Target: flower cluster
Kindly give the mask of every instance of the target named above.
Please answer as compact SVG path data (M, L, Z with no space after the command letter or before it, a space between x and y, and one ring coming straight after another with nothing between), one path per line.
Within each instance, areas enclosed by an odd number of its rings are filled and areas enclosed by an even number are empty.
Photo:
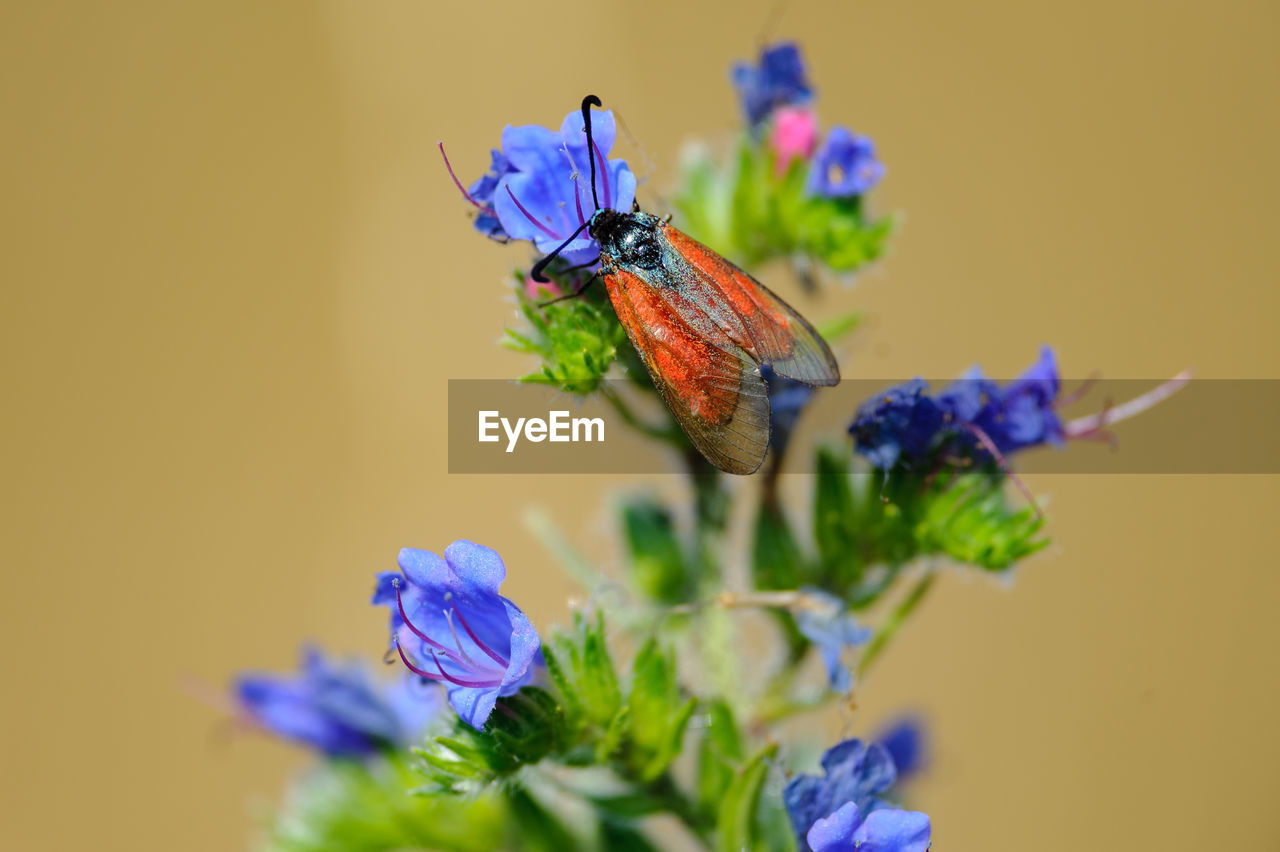
M876 157L874 144L870 138L839 125L832 127L819 146L817 116L811 106L813 95L804 61L797 44L781 43L762 49L756 66L745 63L734 64L732 77L749 129L756 134L767 133L769 147L777 159L776 172L784 175L794 163L808 164L805 188L810 195L838 198L861 196L875 186L884 175L884 166Z
M849 429L854 441L814 447L813 499L802 513L784 504L776 473L814 389L762 367L772 413L772 465L764 470L754 521L732 504L737 495L669 422L654 426L611 389L605 396L627 423L686 452L692 499L686 509L657 496L629 497L620 508L621 576L607 580L541 520L537 531L587 588L592 603L543 640L523 610L501 594L507 567L495 550L462 539L440 553L404 548L395 571L378 573L371 603L389 620L388 663L403 663L400 683L383 689L357 666L339 666L309 650L297 676L246 675L234 685L237 707L258 726L327 756L285 819L280 851L331 852L432 848L476 852L497 848L652 849L644 819L659 812L679 821L689 845L707 849L797 849L801 852L928 852L933 826L925 813L904 809L901 782L926 763L922 724L906 718L870 740L848 739L824 751L821 774L796 774L778 791L781 725L828 704L852 702L855 669L860 679L922 602L946 563L1002 572L1047 544L1038 508L1013 508L993 467L1024 448L1101 435L1111 423L1152 406L1182 385L1185 376L1096 416L1063 423L1057 411L1065 402L1054 352L1046 346L1033 366L1012 382L996 383L976 368L936 393L920 378L888 389L861 405ZM731 70L746 125L727 163L703 155L686 170L677 226L743 265L783 256L808 269L853 270L881 255L891 222L866 217L864 199L885 173L870 140L838 125L821 137L808 70L796 44L777 44ZM583 227L599 206L629 212L637 181L624 160L610 158L617 131L611 112L595 112L591 145L576 110L557 129L507 126L486 174L459 190L478 209L474 228L496 241L526 241L542 255L565 246L546 270L560 294L589 277L600 250ZM610 305L597 293L540 306L547 293L516 273L516 293L529 329L510 332L507 345L540 358L540 371L527 377L576 394L595 391L615 358L629 359L637 386L652 388ZM745 606L767 610L779 653L760 654L734 613ZM733 569L734 532L749 540L750 577ZM851 477L855 454L888 476ZM853 315L823 328L828 341L858 324Z
M785 42L763 47L755 63L736 63L730 73L746 126L733 161L720 166L704 151L687 157L684 192L678 199L683 225L690 233L741 262L753 264L775 257L806 258L840 272L853 270L881 256L892 222L867 219L862 198L880 182L885 171L871 139L839 124L821 134L805 60L797 45Z
M1045 346L1037 362L1016 379L1002 387L984 376L977 367L936 395L929 393L927 383L918 378L884 391L863 404L849 428L857 451L878 469L888 470L899 464L913 468L923 467L940 457L971 458L985 454L1004 455L1033 446L1063 443L1063 425L1055 411L1061 384L1053 350Z
M318 649L305 649L299 673L291 677L249 673L238 678L234 690L239 708L254 725L289 740L304 744L332 757L365 758L389 748L402 748L411 744L442 704L441 690L402 680L388 689L377 685L359 664L338 665L326 659Z

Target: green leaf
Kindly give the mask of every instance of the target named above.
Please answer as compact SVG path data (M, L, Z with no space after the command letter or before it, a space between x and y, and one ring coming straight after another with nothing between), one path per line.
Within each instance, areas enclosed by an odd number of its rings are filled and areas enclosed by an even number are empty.
M636 498L625 503L622 508L622 524L633 582L640 592L650 598L663 603L677 603L685 600L689 592L688 571L681 543L677 535L672 514L658 501L648 498Z
M1003 570L1048 545L1048 539L1037 537L1045 521L1031 506L1016 511L1009 506L1004 491L1004 476L976 473L946 478L934 492L921 513L915 532L921 551L928 553L940 553L958 561L993 571Z
M661 774L681 750L683 736L696 705L695 700L684 696L677 682L674 662L668 653L664 652L655 639L649 639L636 656L631 687L627 700L628 723L627 738L630 749L630 764L643 780L652 780Z
M770 744L753 756L734 777L722 799L717 820L717 851L722 852L740 852L762 848L762 836L761 827L757 818L758 803L771 760L776 753L778 745Z
M537 371L521 378L525 382L551 385L572 394L583 395L596 391L616 357L625 334L605 296L589 290L580 297L543 305L526 294L524 273L518 272L514 275L517 298L521 313L528 324L528 329L507 329L505 344L508 348L537 356L541 360ZM563 264L557 263L547 272L562 292L572 291L581 283L579 276L565 271Z
M265 847L273 852L382 852L410 849L438 849L459 852L487 852L501 845L505 814L499 798L491 794L472 797L410 795L421 779L399 754L369 765L344 762L328 762L310 772L295 786L288 808L277 817Z
M562 695L566 709L575 723L600 728L608 727L623 703L617 677L606 643L603 613L597 613L594 620L576 612L571 630L555 632L544 645L544 652L553 681Z
M743 760L745 753L743 738L734 720L731 708L724 700L714 699L704 707L707 718L707 724L699 730L696 788L700 812L709 818L715 818L724 794L733 780Z

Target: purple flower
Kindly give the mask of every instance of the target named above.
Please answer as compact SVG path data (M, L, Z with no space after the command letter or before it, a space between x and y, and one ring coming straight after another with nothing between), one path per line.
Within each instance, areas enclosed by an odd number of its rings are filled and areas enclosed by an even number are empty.
M491 153L491 166L488 172L469 186L467 193L480 210L473 224L478 231L492 239L505 242L510 238L502 226L494 209L494 194L500 180L513 170L510 163L500 150L494 149Z
M891 757L885 748L876 744L867 745L855 738L839 743L822 756L823 777L799 774L785 786L783 799L798 839L800 852L811 850L853 848L830 845L827 838L840 836L834 831L819 833L818 840L829 844L821 847L812 844L812 829L822 820L833 816L848 804L856 806L851 833L864 823L871 823L871 829L878 829L885 818L870 822L869 815L889 806L877 796L888 789L896 780L896 771ZM878 847L870 846L865 848L899 849L893 846ZM918 848L927 848L927 817L925 817L926 845ZM917 847L906 846L900 848L914 851Z
M864 814L854 802L847 802L827 817L817 820L808 832L806 839L813 852L927 852L931 842L931 827L929 817L923 813L894 809L879 809Z
M859 625L852 615L847 612L843 601L830 594L817 589L807 588L802 590L813 605L797 611L795 617L796 624L800 632L818 648L826 669L830 688L835 692L847 694L852 686L852 675L842 659L845 649L864 643L871 637L872 631Z
M497 698L513 694L532 680L534 664L541 662L540 640L532 625L517 606L497 592L505 577L505 566L496 551L462 539L446 547L443 558L425 550L403 549L398 560L401 571L380 573L372 602L390 607L392 643L407 667L421 678L445 684L449 702L463 720L479 731L493 711Z
M601 206L629 213L635 199L636 179L624 160L606 160L617 135L612 111L597 111L592 116L593 153L588 153L581 112L575 110L567 115L558 131L535 125L504 128L501 155L506 162L506 171L493 170L492 205L503 233L513 239L532 241L541 253L550 253L591 217L595 209L590 183L591 156L596 162L597 195ZM564 249L560 256L570 264L589 263L599 256L599 246L585 231Z
M386 748L409 745L439 709L443 698L439 689L424 689L421 685L402 681L390 688L380 688L358 664L335 665L314 648L306 648L298 675L288 677L263 674L242 675L234 685L239 705L254 723L284 738L308 745L331 757L364 758Z
M928 394L928 384L918 378L888 390L862 404L849 430L855 441L855 450L879 469L887 470L900 462L909 467L925 465L942 452L962 456L988 455L991 445L1002 455L1045 443L1061 445L1065 430L1054 409L1061 386L1053 350L1045 345L1037 362L1019 377L1002 387L984 376L976 366L937 395Z
M813 195L835 198L842 198L862 195L875 186L884 175L884 165L876 158L874 144L869 137L856 134L841 125L831 128L812 159L807 185L808 192Z
M738 94L742 110L749 126L756 130L780 107L807 104L814 94L808 80L805 64L797 44L784 42L767 47L761 51L758 66L740 62L731 67L731 80Z

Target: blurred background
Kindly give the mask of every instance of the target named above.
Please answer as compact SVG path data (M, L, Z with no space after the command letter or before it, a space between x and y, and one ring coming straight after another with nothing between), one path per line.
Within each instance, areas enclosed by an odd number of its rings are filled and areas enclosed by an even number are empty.
M566 618L572 587L522 525L527 506L543 506L601 566L617 565L607 505L614 494L655 485L641 478L447 475L446 380L515 377L528 364L495 344L514 312L503 276L529 256L477 236L433 146L443 138L464 181L480 175L505 123L555 125L590 90L619 112L644 151L623 149L646 179L640 201L659 213L685 138L729 135L739 123L726 68L777 36L802 40L819 93L819 116L874 135L889 171L874 204L906 215L889 258L848 288L806 301L787 275L765 279L812 318L859 306L874 319L842 353L846 377L951 376L977 360L993 375L1012 375L1052 342L1068 376L1161 379L1190 364L1205 378L1280 378L1276 250L1280 189L1279 8L1274 2L829 2L645 3L430 4L417 2L7 3L0 11L0 372L3 376L3 700L0 846L10 849L245 849L307 755L263 737L227 737L224 713L192 696L245 668L292 669L302 639L376 660L384 648L384 616L366 605L372 577L406 544L436 550L463 536L497 547L509 563L508 590L543 628ZM861 690L851 729L866 733L901 707L925 712L935 739L933 772L913 790L913 803L933 816L937 850L1214 849L1280 849L1276 657L1280 588L1270 536L1280 493L1275 476L1041 476L1029 485L1050 497L1052 545L1003 586L970 572L950 573Z

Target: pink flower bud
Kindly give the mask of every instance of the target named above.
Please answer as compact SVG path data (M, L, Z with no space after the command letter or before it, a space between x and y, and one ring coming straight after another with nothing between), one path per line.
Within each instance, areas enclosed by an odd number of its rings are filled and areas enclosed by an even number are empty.
M780 175L786 172L794 159L807 160L812 154L816 147L818 136L816 115L809 109L801 107L782 107L775 111L768 143L777 157L777 171Z

